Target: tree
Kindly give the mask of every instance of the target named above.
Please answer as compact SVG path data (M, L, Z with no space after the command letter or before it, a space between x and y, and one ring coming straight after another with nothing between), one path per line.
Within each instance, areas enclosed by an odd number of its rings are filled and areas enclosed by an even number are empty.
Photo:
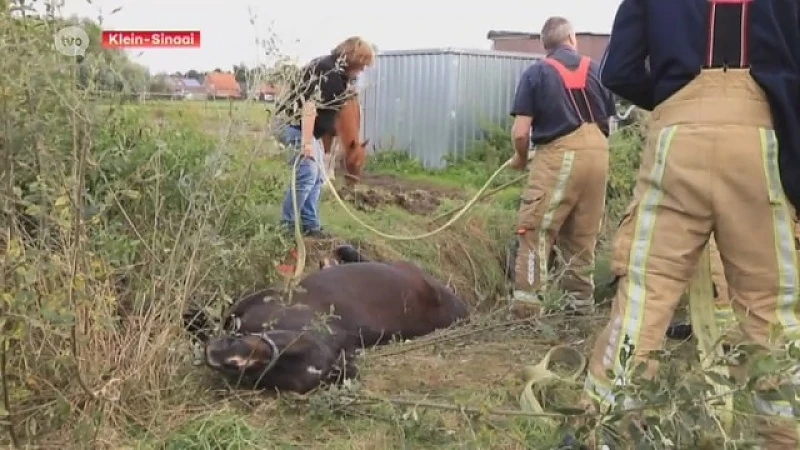
M203 82L204 78L205 78L205 74L193 69L190 70L189 70L185 73L185 77L188 78L193 79L199 82Z
M243 64L238 65L233 65L233 73L235 78L237 82L244 83L248 82L249 78L249 69Z
M293 63L283 62L275 65L272 69L268 71L265 78L268 83L276 86L285 84L294 80L300 76L300 67Z
M172 85L167 74L163 73L159 73L152 77L149 82L148 89L149 92L160 93L166 93L171 91Z
M101 40L101 29L98 24L88 19L79 19L75 17L64 19L49 16L47 20L51 28L76 25L84 29L89 37L89 43L85 56L78 61L78 85L84 88L108 91L124 92L130 94L141 92L146 89L150 77L149 70L144 66L134 62L121 50L103 48Z

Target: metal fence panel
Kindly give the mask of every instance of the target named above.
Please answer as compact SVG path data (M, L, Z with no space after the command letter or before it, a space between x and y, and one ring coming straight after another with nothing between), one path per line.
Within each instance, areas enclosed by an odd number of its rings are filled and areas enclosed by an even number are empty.
M364 72L361 82L362 108L362 129L376 152L388 150L404 150L429 168L441 168L445 165L444 157L449 154L462 157L473 141L480 137L483 123L498 122L507 116L519 77L523 70L536 60L541 59L540 55L493 51L442 49L401 51L384 52L378 55L375 66Z

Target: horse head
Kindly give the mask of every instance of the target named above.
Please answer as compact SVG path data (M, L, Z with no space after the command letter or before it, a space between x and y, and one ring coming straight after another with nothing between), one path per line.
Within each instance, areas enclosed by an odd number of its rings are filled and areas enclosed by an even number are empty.
M327 377L336 362L337 355L327 342L311 333L291 330L270 330L257 332L228 334L210 339L205 348L205 361L208 366L238 386L245 388L275 388L303 393L309 391Z
M341 150L343 151L342 164L343 168L346 172L345 177L349 184L353 185L359 181L366 161L366 150L370 140L360 141L361 110L358 95L354 95L346 101L338 117L337 124L337 132Z
M343 165L346 172L345 177L348 182L352 184L358 183L361 177L366 160L367 147L369 144L369 139L359 143L355 140L351 141L349 145L345 149L345 154L343 160Z

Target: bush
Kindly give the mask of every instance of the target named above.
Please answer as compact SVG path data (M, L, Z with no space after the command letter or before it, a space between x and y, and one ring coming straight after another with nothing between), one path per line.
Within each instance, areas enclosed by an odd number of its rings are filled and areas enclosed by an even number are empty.
M61 20L17 19L4 12L0 14L0 29L5 37L13 29L13 42L0 43L4 69L0 76L0 101L2 189L0 235L2 254L0 308L2 389L8 396L0 407L3 417L8 410L19 442L21 429L46 441L47 433L64 426L67 419L76 419L65 427L73 432L52 437L59 443L82 441L87 430L114 429L102 425L113 423L147 424L164 396L186 397L185 382L192 366L181 346L181 313L188 301L214 297L229 298L277 279L274 263L288 248L274 228L275 217L264 217L264 205L277 203L278 180L268 168L255 164L256 147L244 152L214 138L189 122L158 123L141 110L122 104L120 100L96 100L95 70L116 71L124 55L119 52L102 68L88 58L82 63L52 50L53 32L65 24ZM251 205L262 206L255 215Z

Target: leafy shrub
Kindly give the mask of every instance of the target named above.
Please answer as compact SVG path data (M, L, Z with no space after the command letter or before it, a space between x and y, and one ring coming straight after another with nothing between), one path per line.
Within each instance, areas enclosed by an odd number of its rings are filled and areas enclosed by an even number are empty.
M277 181L270 166L260 163L255 147L249 152L231 148L228 141L216 139L191 121L158 122L143 111L121 103L119 99L98 96L104 89L92 74L99 70L117 73L124 54L80 62L52 50L53 32L65 23L54 19L19 20L3 12L0 16L0 32L12 38L0 43L4 69L0 75L0 87L0 193L0 285L0 326L2 333L0 377L7 397L0 409L18 432L11 437L21 441L20 432L37 438L61 427L68 418L75 436L58 436L60 443L84 438L86 430L103 428L102 422L148 423L162 396L182 396L190 369L185 352L175 351L181 331L181 314L187 302L229 298L278 278L273 264L288 247L273 225L278 218L263 206L276 203Z

